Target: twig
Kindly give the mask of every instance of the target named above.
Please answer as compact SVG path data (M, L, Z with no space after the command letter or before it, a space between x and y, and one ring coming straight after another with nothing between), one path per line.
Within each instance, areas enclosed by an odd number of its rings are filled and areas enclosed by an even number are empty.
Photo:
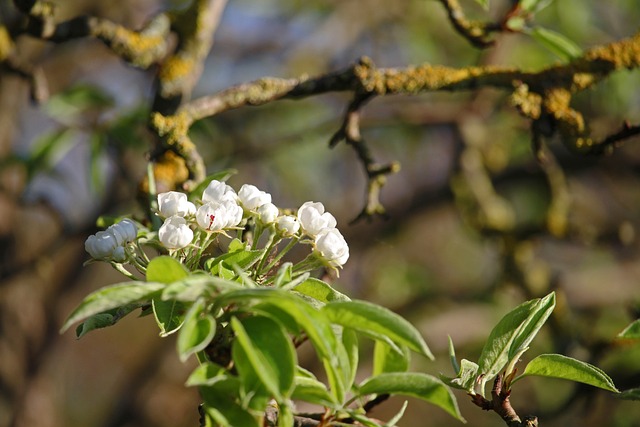
M499 374L494 381L491 393L493 400L488 400L480 395L476 394L470 395L472 402L477 406L484 410L496 412L504 420L508 427L538 427L538 421L536 416L526 416L522 421L511 405L510 400L510 391L503 385L503 375Z

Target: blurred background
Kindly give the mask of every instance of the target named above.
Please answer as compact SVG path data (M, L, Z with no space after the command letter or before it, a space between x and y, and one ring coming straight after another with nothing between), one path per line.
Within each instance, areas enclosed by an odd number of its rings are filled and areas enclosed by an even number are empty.
M640 146L636 137L607 157L576 156L555 140L549 145L558 168L544 171L532 155L528 122L519 116L503 92L484 88L476 91L376 98L363 109L362 132L378 162L400 161L402 170L389 178L381 197L389 216L350 224L364 206L366 179L353 150L342 143L330 151L327 142L340 125L349 95L332 94L229 111L197 123L190 131L211 173L230 167L239 171L229 182L235 189L248 182L272 193L276 205L295 208L307 200L321 201L334 215L351 248L351 257L334 286L351 296L382 304L405 316L420 329L436 356L436 362L413 358L414 370L452 375L447 356L447 334L453 338L459 358L477 359L491 327L509 310L525 300L556 290L559 307L523 359L554 351L593 363L607 371L621 390L640 386L640 343L614 339L621 330L640 315ZM75 427L198 426L198 393L182 385L194 364L178 362L173 338L160 339L152 318L127 317L115 327L96 331L76 341L73 332L57 333L64 319L87 293L123 279L106 264L81 265L89 258L82 247L100 215L144 214L136 200L137 186L144 174L151 139L145 127L152 95L155 69L143 71L127 66L97 40L82 39L56 45L22 36L15 41L22 61L42 66L51 96L40 106L29 101L29 86L23 78L0 70L0 426ZM562 60L525 34L501 34L492 48L479 52L454 31L440 2L419 0L233 0L227 5L194 97L211 94L235 84L266 76L291 77L343 69L365 54L381 67L399 67L427 62L455 67L486 64L509 65L535 71ZM638 426L640 403L621 400L608 393L560 381L528 379L517 384L511 401L519 414L537 414L542 426ZM640 16L636 1L555 0L536 16L536 23L565 35L584 49L634 35ZM584 114L598 140L618 130L625 119L640 123L640 71L622 71L575 98L573 106ZM187 1L57 1L59 21L86 13L107 18L137 29L159 10L184 7ZM431 426L460 425L438 408L412 400L401 425ZM474 427L503 425L497 415L474 408L463 393L456 393L463 414ZM494 0L486 13L473 1L461 1L471 18L497 19L510 2ZM11 2L1 1L0 19L6 26L16 26L20 19ZM550 213L567 219L566 234L554 236L546 226ZM374 414L383 420L397 412L404 399L396 398L375 409ZM365 342L362 357L366 371L369 345ZM300 358L310 358L303 346Z

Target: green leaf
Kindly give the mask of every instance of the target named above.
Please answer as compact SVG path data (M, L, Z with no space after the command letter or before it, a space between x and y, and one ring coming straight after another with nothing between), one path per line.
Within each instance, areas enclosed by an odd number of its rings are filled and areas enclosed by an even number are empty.
M165 337L174 333L180 329L184 322L186 312L189 308L189 304L178 301L174 301L170 300L166 301L159 298L152 298L152 304L154 316L160 330L160 336Z
M186 382L186 386L199 386L212 385L220 381L228 379L229 375L227 370L221 366L213 362L208 361L198 366L190 375ZM237 381L237 377L233 377L236 381Z
M617 336L618 338L633 339L640 339L640 319L633 322L629 325L621 332Z
M65 155L78 141L74 136L74 130L66 128L46 133L38 138L35 142L29 156L25 161L27 172L27 180L32 179L36 173L50 170L52 166L62 159Z
M201 388L201 392L204 402L203 408L206 415L213 421L215 426L220 427L259 427L260 425L255 416L253 416L249 409L244 408L234 400L222 393L212 389L210 386L206 388Z
M581 56L583 53L582 49L574 42L565 36L554 31L541 27L535 27L530 32L530 34L536 41L544 46L558 56L566 60L571 60Z
M349 390L354 383L357 371L359 359L358 337L355 331L349 328L342 328L341 342L344 347L346 356L348 361L349 371L345 385L345 389Z
M538 12L552 3L555 0L521 0L520 5L521 9L527 12L535 13Z
M619 393L610 377L602 370L588 363L559 354L543 354L530 361L525 370L515 381L527 376L538 376L563 379L582 383L617 393Z
M391 346L382 341L375 341L373 359L373 375L378 375L383 373L396 372L405 372L409 369L410 353L406 346L400 346L400 352Z
M85 85L78 85L65 91L52 96L44 106L45 110L52 116L62 121L66 121L90 109L99 110L104 109L113 105L113 98L101 89L95 86Z
M433 356L427 345L420 334L411 323L395 313L383 307L364 301L341 301L328 304L322 308L322 312L326 314L331 322L353 329L378 339L385 337L396 343L405 345L412 350L424 355L433 360Z
M478 376L478 366L477 364L466 359L462 359L460 363L460 368L456 378L451 378L444 375L440 375L440 379L444 381L449 386L469 392L469 393L474 392L475 387Z
M153 259L148 265L146 275L148 281L154 281L167 284L180 280L188 276L189 272L185 266L175 259L168 256L160 256Z
M619 397L626 400L633 400L640 401L640 388L635 388L633 389L629 389L624 391L620 393Z
M80 304L69 316L60 330L61 334L68 329L73 323L87 318L93 315L133 303L146 302L161 291L165 287L164 283L133 281L112 285L98 290L88 295Z
M306 402L317 405L336 409L338 406L332 395L327 389L324 383L321 382L314 378L311 378L296 376L294 382L294 388L290 399Z
M292 277L293 273L292 269L293 265L291 262L285 262L278 270L274 278L273 283L273 287L280 288L285 285L291 282Z
M120 307L90 316L90 317L76 327L76 337L80 338L93 330L112 326L132 311L140 307L140 304L130 304Z
M263 250L249 250L243 249L241 250L237 250L233 252L226 253L215 258L208 259L205 263L205 269L209 270L212 274L219 274L221 267L232 270L236 266L243 270L250 268L254 264L259 261L263 254Z
M459 420L465 422L459 410L456 399L450 389L440 380L430 375L422 373L384 373L368 379L361 383L357 391L359 396L364 396L372 394L397 394L416 397L429 402L443 409L451 415Z
M402 406L400 410L386 423L385 427L391 426L395 426L400 420L403 416L408 406L408 401L405 401Z
M492 330L483 349L478 362L479 368L479 373L484 375L480 386L481 393L484 389L484 384L494 378L513 358L517 354L531 342L552 311L555 305L555 296L553 292L542 299L536 299L525 302L504 316Z
M489 0L475 0L483 9L488 10L489 8Z
M274 316L281 316L285 318L280 322L290 327L292 318L306 334L312 343L324 366L332 392L339 403L343 401L345 394L345 386L351 376L348 368L349 364L347 355L343 344L338 339L329 321L325 315L312 307L308 302L284 290L273 288L255 288L229 292L222 295L215 302L217 308L225 307L231 303L242 304L252 304Z
M100 166L106 146L107 147L105 135L98 132L96 132L91 134L89 142L90 152L90 157L89 161L90 165L89 171L90 175L90 190L96 194L102 196L107 186L102 184L103 176Z
M289 396L292 390L296 363L297 365L295 350L290 340L281 326L272 319L262 316L247 317L241 321L234 317L230 322L236 335L232 351L240 377L256 375L271 395L279 401ZM244 353L244 357L235 358L240 352ZM249 365L242 363L245 359Z
M326 303L338 301L350 301L350 298L334 289L327 283L319 279L313 278L309 278L292 289L296 290L295 291L312 298L323 303Z
M181 280L176 281L168 285L162 293L162 300L194 301L202 296L213 297L225 292L233 290L244 289L242 285L237 282L220 278L206 274L192 274Z
M205 308L205 304L200 300L193 305L188 312L185 317L184 323L179 332L176 344L179 357L182 362L185 362L189 356L199 351L204 350L214 337L216 329L216 320L209 314L204 312Z

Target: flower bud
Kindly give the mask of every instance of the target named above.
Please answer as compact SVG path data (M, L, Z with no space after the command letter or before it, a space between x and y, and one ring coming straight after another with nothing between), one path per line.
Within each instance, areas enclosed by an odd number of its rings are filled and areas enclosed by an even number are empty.
M305 203L298 209L297 216L301 226L305 233L311 236L315 236L324 229L329 228L334 228L337 223L333 215L325 211L324 205L319 202L312 202L310 201Z
M178 249L183 248L189 245L193 239L194 235L192 231L187 224L186 220L179 216L175 215L166 219L164 223L159 229L158 234L159 239L164 246L169 249Z
M158 194L158 207L160 215L167 218L175 215L183 217L190 214L194 214L196 210L195 205L187 200L186 194L174 191L167 192Z
M114 250L119 246L116 238L113 233L106 231L101 231L93 235L89 236L85 242L85 250L89 253L92 258L105 260L110 258Z
M325 260L332 266L337 267L341 267L345 264L349 257L349 248L346 241L337 228L328 228L319 232L315 239L315 249L321 256Z
M232 187L223 182L215 180L212 180L204 191L202 198L203 202L215 202L220 203L228 201L236 202L238 197Z
M271 202L271 196L270 194L260 190L256 187L248 184L244 184L238 193L238 197L241 204L246 210L253 210L259 207L264 204Z
M270 224L274 222L278 216L279 212L278 208L272 203L266 203L258 207L257 211L260 221L264 224Z
M290 215L286 215L277 218L276 223L277 228L283 235L288 236L293 236L298 232L300 228L300 224L298 220L295 216Z
M128 219L124 219L108 227L106 231L112 233L116 239L118 245L120 246L126 243L128 243L136 239L137 235L137 226L132 220Z

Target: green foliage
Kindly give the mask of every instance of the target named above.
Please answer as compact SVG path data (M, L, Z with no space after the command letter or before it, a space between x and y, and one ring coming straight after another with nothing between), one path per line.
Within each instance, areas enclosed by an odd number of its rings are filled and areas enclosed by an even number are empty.
M449 346L450 357L456 376L437 378L426 373L410 371L411 351L433 360L433 354L418 330L410 322L386 308L364 301L350 299L325 281L310 276L312 270L323 264L314 250L299 263L284 262L277 266L284 253L304 237L288 235L289 242L281 254L275 249L286 233L276 231L275 225L261 224L259 217L232 229L238 232L238 238L232 238L224 232L226 249L217 241L218 256L211 256L206 247L219 236L208 229L196 229L197 236L184 248L148 259L140 250L141 243L153 248L162 248L157 233L128 221L121 224L105 218L104 222L123 242L124 258L143 274L147 281L135 280L103 288L88 295L71 314L63 326L63 332L75 322L84 321L76 329L77 336L82 337L92 330L113 325L122 317L139 308L146 314L153 312L162 338L176 332L176 352L183 362L195 354L200 365L188 377L187 385L199 388L206 426L261 426L267 411L276 410L279 426L291 426L295 421L294 402L300 401L319 406L325 420L338 425L347 418L368 426L379 426L379 422L368 417L367 404L390 395L414 396L439 407L458 420L464 421L450 387L483 395L486 383L500 375L504 376L507 389L514 383L515 366L555 308L555 294L524 302L504 316L491 331L477 362L462 359L458 364L452 340ZM551 354L535 357L516 380L530 376L561 378L617 392L610 378L596 367L565 356ZM308 340L324 370L325 383L298 364L296 347ZM359 336L374 339L373 368L370 376L356 384L360 358ZM269 234L265 245L242 240L242 231L249 227L259 243L263 230ZM394 425L404 413L406 405L385 424ZM110 260L113 266L132 278L121 262ZM130 240L131 227L138 227L136 243ZM633 324L623 335L630 338L634 334Z
M631 339L640 339L640 319L638 319L626 327L623 331L618 334L618 338Z
M458 365L452 341L450 340L449 353L456 376L452 378L441 375L441 379L449 386L463 390L472 395L478 393L484 397L485 384L499 375L504 375L507 390L519 379L529 376L539 376L563 379L583 383L617 393L618 391L610 378L600 369L587 363L560 354L546 354L536 357L527 364L522 375L513 379L516 364L551 314L555 306L555 294L551 293L543 298L527 301L505 315L492 330L482 351L478 363L463 359Z
M574 42L562 34L542 27L536 27L529 31L529 33L532 37L534 39L542 45L561 58L568 61L581 56L583 53L582 49Z
M398 394L416 397L427 401L440 407L456 418L464 422L464 419L460 413L456 400L451 391L444 383L435 377L422 373L383 373L367 380L360 384L358 388L358 392L360 396L372 394Z
M515 380L528 376L538 376L563 379L586 384L613 392L618 393L617 389L607 374L600 369L587 363L565 356L557 354L544 354L536 357L528 363L522 375Z

